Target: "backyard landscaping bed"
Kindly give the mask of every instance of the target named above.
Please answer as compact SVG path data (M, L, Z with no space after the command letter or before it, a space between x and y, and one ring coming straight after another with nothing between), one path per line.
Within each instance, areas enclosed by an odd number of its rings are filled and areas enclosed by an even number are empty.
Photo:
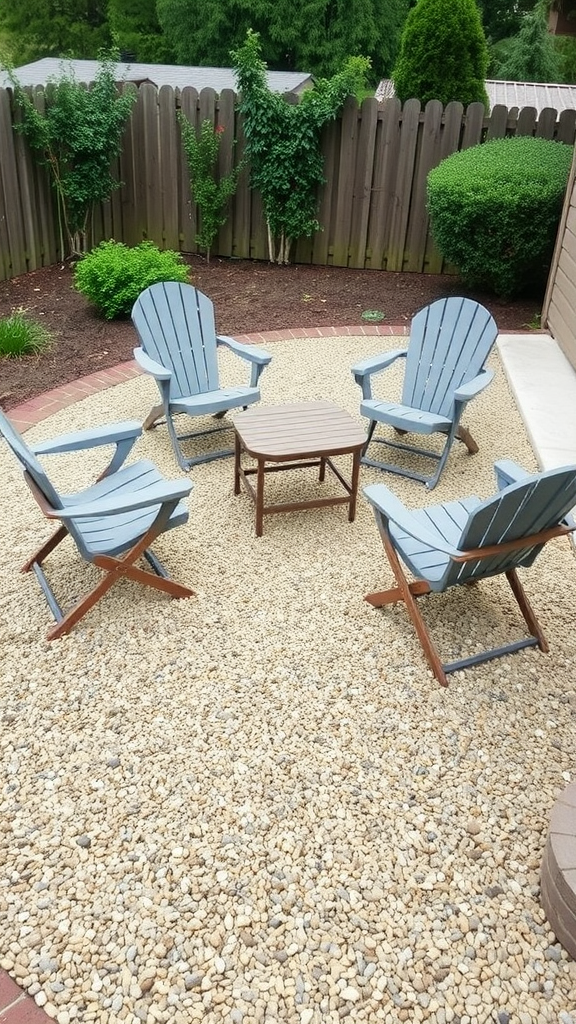
M419 308L445 295L466 294L489 307L501 330L526 330L536 324L541 302L537 296L504 303L490 296L464 288L457 277L297 265L280 266L255 261L213 259L209 264L194 256L189 257L193 283L214 300L218 332L233 335L263 331L362 324L364 311L382 312L385 324L406 324ZM0 284L0 317L8 315L16 308L23 308L54 332L54 340L49 350L40 356L0 360L0 403L7 410L38 394L82 376L132 358L135 336L130 320L106 322L73 287L71 266L58 264Z

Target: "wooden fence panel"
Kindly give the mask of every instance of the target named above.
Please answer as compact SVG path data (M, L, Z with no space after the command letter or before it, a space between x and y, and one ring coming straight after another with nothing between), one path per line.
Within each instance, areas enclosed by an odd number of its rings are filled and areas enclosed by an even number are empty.
M180 250L189 253L196 252L197 248L195 239L198 227L196 206L191 195L190 177L187 156L181 141L180 129L178 131L179 146L178 155L178 211ZM179 99L179 109L188 122L197 130L199 122L199 97L196 89L192 87L187 87L182 90Z
M400 136L400 144L394 193L394 203L390 236L390 244L387 265L387 270L401 271L403 268L409 217L410 203L419 128L420 112L420 102L412 98L404 105Z
M426 206L426 185L428 172L439 163L443 108L439 101L431 100L426 104L422 129L419 135L419 143L414 181L414 192L410 210L409 228L407 235L407 252L405 256L404 269L421 273L423 269L428 229L428 214Z
M515 135L521 136L532 136L535 134L537 118L537 113L535 108L531 107L526 107L519 111Z
M335 200L338 192L337 165L336 155L339 151L340 143L340 121L338 120L324 127L321 137L321 146L324 163L325 182L323 187L320 191L318 206L318 221L320 225L320 230L316 232L312 240L312 264L327 265L330 261L330 240L332 236L332 220L335 215Z
M236 96L234 90L226 89L221 94L217 106L217 116L218 126L225 128L220 137L220 144L218 158L218 174L221 179L230 174L235 166L235 116ZM230 256L233 251L233 221L232 216L233 200L229 199L225 210L226 218L225 223L220 227L215 244L216 251L222 255Z
M349 243L349 267L364 268L366 264L366 254L374 160L374 155L378 114L378 103L375 97L364 99L361 106L354 180L354 187L350 205L351 213L351 227Z
M573 146L576 133L576 110L563 110L560 114L556 136L557 140Z
M488 121L485 141L489 141L506 137L508 124L508 110L504 105L497 104L492 109Z
M535 110L497 107L487 115L482 104L471 104L464 113L460 104L449 104L444 111L436 101L422 110L415 99L401 107L397 98L378 104L371 97L359 108L355 98L347 99L340 117L323 129L321 145L325 160L325 182L318 192L318 217L321 227L312 238L298 240L293 253L297 262L394 270L452 272L437 251L429 229L426 207L427 171L451 153L489 139L518 134L560 139L572 146L576 132L576 111L544 110L537 119ZM219 150L219 174L224 174L244 156L245 141L234 92L225 89L219 98L212 90L161 88L145 83L137 91L132 83L121 86L136 91L136 101L124 133L121 155L111 170L124 184L94 211L92 222L94 242L109 236L133 245L148 237L160 245L195 253L198 211L191 198L188 168L175 112L181 109L196 130L204 118L225 127ZM10 92L0 90L0 280L55 261L62 256L63 242L48 174L32 157L25 139L13 133ZM260 195L249 188L249 169L244 164L228 217L215 242L214 255L268 259L268 242ZM38 89L30 93L39 110L44 109L44 90Z
M367 241L367 264L374 269L387 269L386 263L389 250L395 197L394 190L396 181L397 157L400 143L401 105L399 100L395 97L388 100L380 107L375 148L375 163L372 190L372 200Z
M11 255L7 264L10 270L10 276L16 276L25 273L28 269L26 238L20 203L19 178L13 137L12 114L8 91L2 90L0 106L0 141L2 145L2 159L0 165L0 186L4 195L4 211L7 239L7 252Z
M164 85L158 92L159 109L160 185L160 195L162 210L162 241L166 248L178 250L179 244L178 201L178 184L177 180L179 131L175 115L175 104L174 89Z
M464 129L462 138L461 149L465 149L476 145L481 142L483 137L484 125L486 118L484 105L479 102L469 105L466 111Z

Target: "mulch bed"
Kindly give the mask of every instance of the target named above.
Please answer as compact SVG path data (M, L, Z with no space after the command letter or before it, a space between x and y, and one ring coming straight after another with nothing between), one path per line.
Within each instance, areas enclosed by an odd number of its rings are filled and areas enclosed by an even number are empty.
M363 322L362 313L370 310L384 313L383 324L407 324L418 309L440 297L463 294L476 299L490 309L501 331L524 330L535 324L541 305L541 295L504 303L490 296L464 288L457 277L298 265L280 266L253 261L213 258L209 265L199 257L189 256L193 283L214 301L218 332L232 335L264 331L333 326L355 326ZM0 358L0 404L7 410L38 394L79 377L130 359L137 339L130 321L105 322L74 288L71 267L58 264L0 284L0 318L21 307L46 324L55 336L49 351L39 356L16 359Z

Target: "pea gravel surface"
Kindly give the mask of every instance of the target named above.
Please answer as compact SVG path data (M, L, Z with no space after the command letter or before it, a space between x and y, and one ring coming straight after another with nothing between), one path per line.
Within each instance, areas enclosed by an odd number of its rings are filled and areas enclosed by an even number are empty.
M0 835L0 963L56 1022L243 1024L430 1021L440 1024L576 1024L576 966L555 940L539 904L539 871L551 807L572 776L576 733L576 579L572 549L565 539L552 541L523 580L550 643L550 654L529 650L453 675L448 690L434 681L403 606L374 610L362 595L393 583L370 508L362 497L353 525L340 507L265 517L263 538L254 535L254 508L247 495L233 496L233 461L221 460L192 469L189 522L156 541L155 552L175 578L195 588L196 596L180 602L125 581L115 586L68 636L49 645L43 638L52 620L33 574L19 574L20 565L51 531L29 494L12 454L0 448L0 697L2 772ZM481 445L476 457L455 444L441 482L432 494L415 481L363 468L362 483L385 482L411 507L494 489L493 461L507 456L534 470L534 456L495 354L496 381L468 409L464 421ZM348 369L355 360L404 343L379 337L274 342L272 363L261 379L263 403L330 399L358 417L359 394ZM427 621L445 661L523 635L523 622L505 581L500 578L420 600ZM29 432L31 440L123 419L142 419L158 397L152 380L140 377L85 400L47 419ZM99 576L66 541L45 563L61 603L68 604ZM46 466L63 490L77 491L105 466L103 452L46 457ZM270 498L307 496L338 484L318 484L311 469L267 477ZM163 426L139 438L131 458L151 457L168 477L181 477ZM394 371L377 379L393 395L401 379ZM225 354L222 379L238 380L236 363Z

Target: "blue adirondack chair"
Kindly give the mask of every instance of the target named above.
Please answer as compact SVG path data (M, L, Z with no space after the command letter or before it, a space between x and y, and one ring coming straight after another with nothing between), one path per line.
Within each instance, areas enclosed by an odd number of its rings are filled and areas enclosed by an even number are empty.
M361 414L370 420L362 463L425 482L430 490L438 481L455 438L462 440L472 455L479 449L470 433L460 422L465 405L488 385L493 377L492 371L483 368L497 336L497 327L490 313L478 303L465 298L452 297L437 301L419 311L412 320L408 347L391 351L359 362L352 367L352 372L362 391ZM367 454L371 441L437 460L437 470L430 476L371 458ZM407 359L401 402L383 401L372 397L372 377L391 365L398 357ZM430 435L437 432L447 435L443 450L439 453L387 438L373 436L377 423L387 424L400 434L413 433Z
M183 499L189 494L192 484L187 480L166 480L151 461L143 460L124 467L124 462L142 430L138 422L126 422L64 435L29 447L5 415L0 412L0 431L23 468L25 479L44 516L61 524L56 531L22 567L22 571L34 571L57 623L47 634L47 640L56 639L70 630L119 578L127 578L163 591L177 598L192 596L194 591L168 578L166 572L148 546L161 534L188 521L188 511ZM64 614L42 569L42 562L69 534L83 559L103 569L105 577ZM95 484L71 495L61 495L51 481L36 456L95 448L103 445L114 445L115 449L110 462ZM143 555L154 573L138 568L134 563Z
M517 574L517 568L531 566L548 540L571 532L576 526L569 513L576 504L576 466L572 465L537 474L528 474L509 459L494 463L499 493L483 502L475 496L410 512L385 485L369 485L363 491L373 507L381 536L397 585L386 591L369 594L364 598L376 608L404 600L432 671L442 685L447 685L447 674L532 645L548 651L547 643ZM529 637L443 665L414 598L430 592L443 592L450 587L480 580L502 573L506 576L530 632ZM416 579L410 582L405 578L400 558Z
M144 429L150 429L164 416L177 460L184 472L197 464L232 455L233 449L211 451L187 459L178 442L218 431L230 429L229 425L220 425L187 434L177 435L173 420L175 416L184 413L191 417L214 416L219 419L229 410L246 407L260 400L258 382L261 372L272 359L267 352L255 346L242 344L229 337L216 334L213 305L210 299L191 285L172 282L154 284L142 292L132 309L132 320L142 346L134 350L134 356L141 368L156 378L162 402L153 408L143 424ZM217 346L225 347L251 364L250 386L220 387L217 354Z

